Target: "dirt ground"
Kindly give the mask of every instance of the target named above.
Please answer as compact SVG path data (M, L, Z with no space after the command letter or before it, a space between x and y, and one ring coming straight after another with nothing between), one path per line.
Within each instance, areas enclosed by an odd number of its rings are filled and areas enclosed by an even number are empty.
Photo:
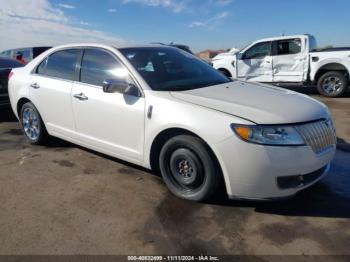
M2 111L0 119L0 255L75 254L138 254L142 255L173 254L214 254L218 255L231 254L310 254L315 255L350 254L350 98L327 99L313 95L328 105L334 117L340 144L330 175L311 188L301 193L291 200L271 203L230 201L223 193L205 203L192 203L175 198L168 191L161 178L146 170L59 140L53 140L48 147L31 146L26 143L17 123L6 109Z

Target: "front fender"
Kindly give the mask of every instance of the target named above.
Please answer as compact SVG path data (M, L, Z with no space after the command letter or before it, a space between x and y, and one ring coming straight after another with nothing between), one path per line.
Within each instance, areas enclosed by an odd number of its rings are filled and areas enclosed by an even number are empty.
M230 127L232 123L248 124L252 124L252 122L218 111L179 100L173 97L167 92L153 96L151 91L147 91L146 96L146 108L152 107L153 109L151 118L146 117L145 126L144 163L144 167L151 168L150 157L153 143L158 135L165 130L171 129L175 128L185 130L194 134L202 139L212 150L219 162L221 167L224 167L222 158L219 152L219 144L224 141L233 136L234 134ZM223 171L225 182L229 180L229 175L224 168Z
M213 67L218 70L220 69L224 69L231 73L232 78L237 78L236 72L236 68L232 66L232 64L233 60L228 61L224 60L226 61L221 61L215 62L214 60L213 65Z

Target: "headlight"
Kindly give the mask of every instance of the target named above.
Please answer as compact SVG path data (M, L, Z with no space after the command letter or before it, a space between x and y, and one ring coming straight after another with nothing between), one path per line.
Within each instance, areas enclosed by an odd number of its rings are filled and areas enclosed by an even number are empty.
M301 145L305 145L303 138L299 134L295 128L291 126L252 126L234 125L233 123L232 128L237 135L239 137L245 141L258 144L267 145L276 145L274 146L283 145L281 146L288 145L294 145L292 146Z

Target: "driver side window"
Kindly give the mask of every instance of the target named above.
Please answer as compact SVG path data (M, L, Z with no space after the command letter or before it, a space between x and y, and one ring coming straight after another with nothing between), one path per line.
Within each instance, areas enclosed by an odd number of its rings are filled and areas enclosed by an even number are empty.
M95 48L89 48L85 49L81 65L80 82L85 83L97 86L102 86L104 81L108 79L112 79L124 77L127 77L128 73L124 66L111 55L107 52L103 50Z
M261 42L263 43L258 43L249 49L244 53L243 58L244 60L253 59L261 59L267 56L270 56L271 54L272 42Z

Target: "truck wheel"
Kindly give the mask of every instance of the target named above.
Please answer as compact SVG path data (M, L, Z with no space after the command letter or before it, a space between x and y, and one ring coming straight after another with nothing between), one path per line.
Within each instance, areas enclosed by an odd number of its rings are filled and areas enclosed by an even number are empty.
M322 95L329 97L338 97L343 95L346 91L348 87L348 81L346 77L343 73L335 71L330 71L332 72L328 72L321 76L318 82L317 86L318 92Z
M227 77L229 77L229 78L233 76L231 74L228 70L224 69L218 69L221 73Z
M38 111L35 107L31 102L27 102L22 106L20 114L20 120L23 132L24 132L25 136L30 143L34 145L40 145L45 144L48 138L48 134L46 130L45 126Z
M195 201L202 201L208 199L217 189L221 179L220 169L216 163L206 144L199 138L187 135L181 135L172 138L164 145L160 153L159 162L160 170L163 178L167 186L172 193L178 197L188 200Z

